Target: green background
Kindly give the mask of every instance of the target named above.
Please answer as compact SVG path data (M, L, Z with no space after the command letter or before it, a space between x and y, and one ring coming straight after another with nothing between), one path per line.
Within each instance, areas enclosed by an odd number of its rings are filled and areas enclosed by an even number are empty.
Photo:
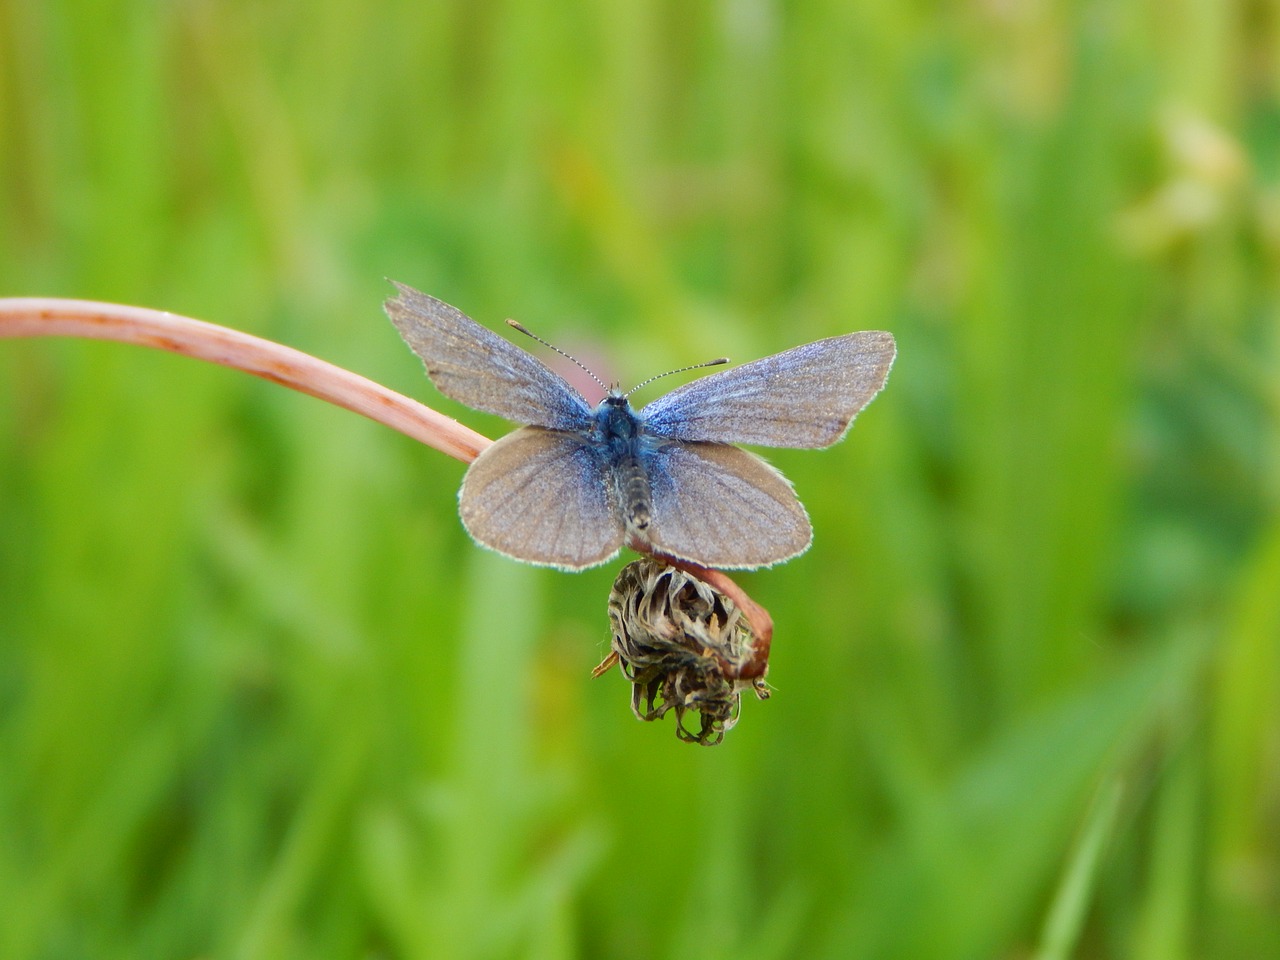
M0 957L1268 958L1280 955L1280 130L1277 5L1220 0L1097 2L472 2L4 0L0 4L0 295L76 296L168 309L291 344L417 397L494 437L508 428L436 395L380 310L388 275L452 301L492 329L512 315L624 383L724 353L742 361L850 329L892 329L901 352L887 389L832 451L775 453L815 519L815 546L789 565L740 578L777 621L769 702L750 702L723 746L704 750L631 716L623 679L587 675L607 649L606 595L620 562L578 576L525 567L474 548L455 517L462 465L371 422L232 371L133 347L84 341L4 341L0 362Z

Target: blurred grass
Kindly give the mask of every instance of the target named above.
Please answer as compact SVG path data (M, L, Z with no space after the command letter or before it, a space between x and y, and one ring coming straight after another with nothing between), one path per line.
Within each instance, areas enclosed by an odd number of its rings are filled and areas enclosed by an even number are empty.
M824 453L777 452L816 521L816 546L797 562L743 579L778 621L770 702L752 703L723 748L704 752L631 718L622 681L586 679L607 644L604 603L615 568L574 576L523 568L475 550L455 520L459 465L346 414L226 371L108 344L5 341L0 352L0 957L1012 957L1264 958L1280 955L1280 391L1280 121L1272 8L1227 0L1158 4L533 3L187 3L0 0L0 294L92 297L166 308L282 340L414 394L494 435L504 427L437 397L378 310L390 275L447 298L492 327L507 315L599 357L622 382L726 352L739 361L852 328L893 329L901 354L889 386L843 445Z

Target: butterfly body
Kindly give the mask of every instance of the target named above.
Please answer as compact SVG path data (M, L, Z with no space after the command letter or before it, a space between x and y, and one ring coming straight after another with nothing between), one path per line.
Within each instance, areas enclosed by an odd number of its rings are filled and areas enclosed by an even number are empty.
M596 434L606 454L618 507L630 541L643 545L652 514L652 493L647 464L658 448L661 440L645 429L643 420L631 409L626 396L612 391L595 410Z
M733 445L739 443L812 448L828 446L841 438L855 415L882 387L896 352L891 335L880 332L856 333L811 343L686 384L635 411L624 394L614 390L593 410L576 390L538 360L437 299L397 283L401 295L387 302L387 312L440 391L473 407L526 424L484 450L468 470L458 497L462 524L478 543L522 561L576 570L606 562L624 545L717 567L751 568L779 563L806 550L813 534L806 514L785 478L759 457Z

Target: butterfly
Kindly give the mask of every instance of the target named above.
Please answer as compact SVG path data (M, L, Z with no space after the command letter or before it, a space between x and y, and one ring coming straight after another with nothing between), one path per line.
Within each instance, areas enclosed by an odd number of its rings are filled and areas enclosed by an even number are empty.
M882 390L897 352L888 332L859 332L820 340L690 382L633 411L626 395L614 389L593 409L580 393L538 359L439 300L398 282L399 296L386 301L385 310L407 345L423 360L429 378L444 395L474 408L524 425L486 448L468 468L459 493L459 515L470 536L482 546L518 560L577 571L610 561L623 546L719 568L755 568L785 561L805 551L813 540L810 520L788 481L765 460L733 444L822 449L842 439L855 416Z

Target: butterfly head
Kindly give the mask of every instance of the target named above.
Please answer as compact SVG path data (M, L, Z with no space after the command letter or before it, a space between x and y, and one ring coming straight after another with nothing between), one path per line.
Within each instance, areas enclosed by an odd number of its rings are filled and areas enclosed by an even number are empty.
M631 410L627 396L615 388L610 391L597 407L595 415L597 424L603 437L608 440L628 440L636 435L638 423L635 413Z

